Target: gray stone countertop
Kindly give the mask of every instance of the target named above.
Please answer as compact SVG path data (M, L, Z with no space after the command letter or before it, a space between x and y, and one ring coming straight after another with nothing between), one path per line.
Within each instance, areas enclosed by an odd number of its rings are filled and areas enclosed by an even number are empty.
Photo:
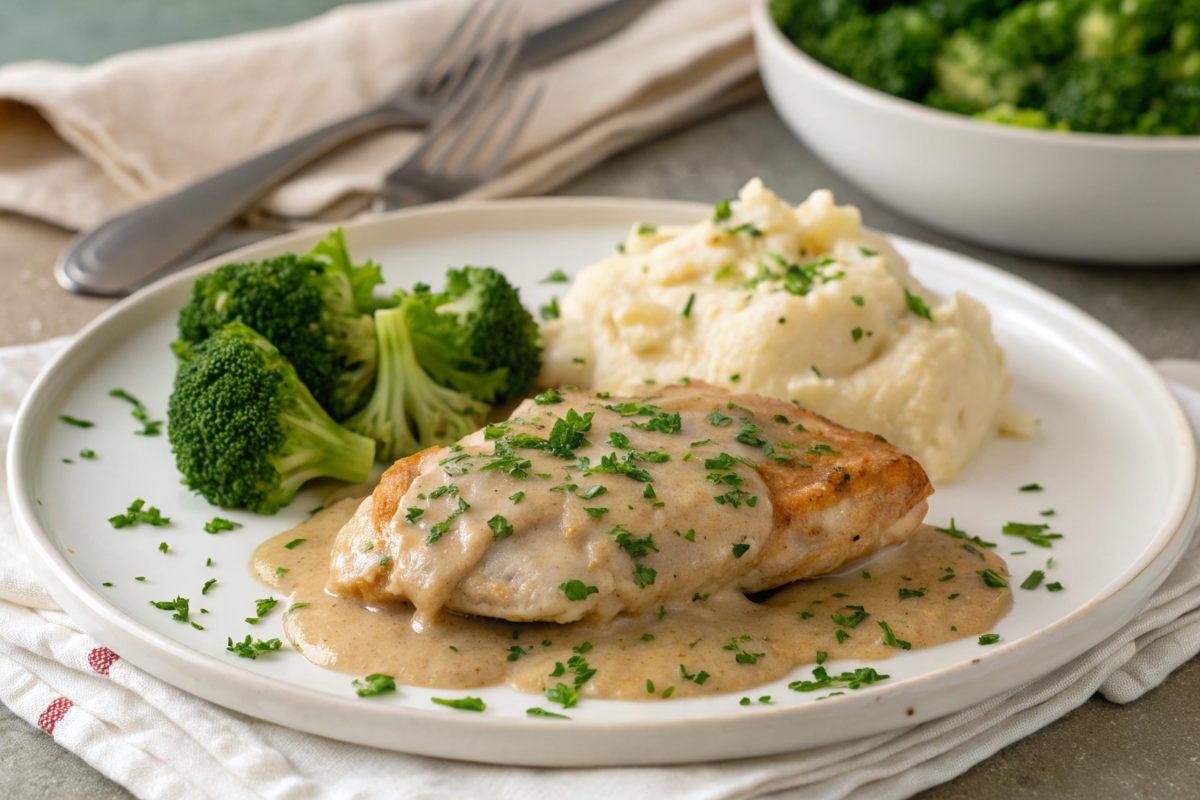
M933 232L876 203L828 169L792 137L767 103L758 102L640 147L614 159L560 189L562 194L669 198L709 202L733 195L745 180L757 175L783 197L797 203L815 188L831 188L839 201L859 205L867 225L954 249L1006 269L1068 300L1116 330L1148 358L1200 356L1200 269L1097 268L1046 262L986 250ZM1125 798L1200 798L1200 659L1192 660L1140 701L1122 707L1097 697L1052 725L1002 750L955 780L920 795L925 800L1045 797L1057 800ZM55 257L69 239L68 232L25 218L0 212L0 272L5 288L0 294L0 346L73 333L112 302L68 294L57 287L50 272ZM131 795L0 705L0 797L18 800L41 798L127 798ZM133 20L142 6L148 14L140 37L114 25L108 32L71 28L87 60L124 48L203 34L212 35L297 19L335 4L334 0L295 2L210 0L212 8L202 14L192 0L177 5L192 10L200 22L188 28L178 9L155 16L147 0L130 1L122 11ZM0 9L0 63L33 56L71 59L46 9L73 9L100 20L99 7L114 8L118 0L35 2L19 0ZM33 41L11 33L23 20L33 32ZM211 23L217 12L231 13L233 22Z

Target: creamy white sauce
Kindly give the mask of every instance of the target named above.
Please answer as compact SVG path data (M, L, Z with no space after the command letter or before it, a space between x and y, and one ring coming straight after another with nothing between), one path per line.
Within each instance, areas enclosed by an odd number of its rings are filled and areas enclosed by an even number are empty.
M826 653L829 658L883 659L899 650L886 644L881 621L915 650L986 632L1012 607L1011 589L989 587L977 573L989 568L1007 577L1004 560L989 550L981 558L965 549L961 541L924 526L905 544L882 553L862 570L788 584L762 603L752 602L732 586L695 599L678 595L640 613L623 614L605 622L592 617L571 624L513 622L447 613L418 632L412 625L413 606L404 602L376 608L326 592L333 540L360 504L351 498L322 511L307 522L262 544L253 562L260 579L289 598L285 606L308 604L283 616L284 635L305 658L316 665L350 675L384 673L407 685L452 689L504 684L523 692L538 693L561 682L573 687L579 669L566 666L577 655L594 674L578 688L579 696L633 700L661 699L667 689L674 698L744 690L779 678ZM870 615L851 628L836 623L831 615L852 616L859 605ZM901 600L900 589L922 593ZM298 538L307 540L291 549L283 546Z

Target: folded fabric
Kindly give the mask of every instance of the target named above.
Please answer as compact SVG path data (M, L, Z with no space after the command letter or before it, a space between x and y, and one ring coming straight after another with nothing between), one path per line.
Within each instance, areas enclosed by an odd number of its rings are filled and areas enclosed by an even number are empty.
M907 729L810 751L748 760L680 766L609 769L539 769L482 765L405 755L328 740L246 717L189 695L136 668L82 632L37 583L19 545L6 494L0 493L0 701L140 798L371 798L384 786L392 796L534 800L665 797L711 800L754 797L785 789L802 789L798 795L816 800L904 798L952 778L1001 749L1060 718L1099 691L1114 702L1125 703L1140 697L1200 650L1200 547L1192 546L1143 612L1114 636L1050 675L959 713ZM0 448L6 448L17 404L39 369L67 341L57 340L29 347L0 349ZM1200 430L1200 386L1171 385L1196 428Z
M287 28L126 53L86 67L36 62L0 67L0 207L73 228L87 228L123 210L179 189L210 173L386 99L410 75L465 11L469 0L410 0L402 2L347 6ZM502 174L473 194L488 197L545 192L622 149L759 93L746 0L661 0L618 34L526 75L523 91L539 85L543 92ZM343 147L283 185L260 203L254 213L287 220L342 216L368 206L388 172L406 158L420 136L412 131L385 131ZM531 30L596 0L545 3L517 1Z

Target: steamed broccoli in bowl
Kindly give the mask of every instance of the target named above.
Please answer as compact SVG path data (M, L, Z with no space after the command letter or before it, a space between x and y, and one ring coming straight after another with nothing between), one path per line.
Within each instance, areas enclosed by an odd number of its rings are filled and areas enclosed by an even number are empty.
M900 3L875 0L770 0L771 11L782 32L805 51L828 66L870 87L941 109L1003 124L1111 134L1200 135L1200 0L908 0Z
M190 350L188 357L180 363L168 407L169 440L185 485L222 508L246 508L261 513L273 513L290 502L298 489L309 480L324 476L358 484L368 479L375 453L375 442L339 426L321 407L288 360L269 340L240 322L230 322Z

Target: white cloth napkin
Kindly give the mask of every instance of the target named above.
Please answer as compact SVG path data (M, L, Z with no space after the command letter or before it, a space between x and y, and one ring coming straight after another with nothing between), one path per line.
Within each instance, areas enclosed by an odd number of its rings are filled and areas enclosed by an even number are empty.
M37 62L0 67L0 207L77 229L91 227L109 216L187 185L205 175L385 99L406 79L463 13L468 0L409 0L402 2L346 6L295 26L220 39L173 45L119 55L86 67ZM527 75L523 91L540 84L544 94L521 134L504 172L472 196L492 197L543 192L570 179L618 151L760 93L746 0L662 0L616 35ZM406 157L419 138L411 131L381 132L337 151L271 193L254 212L278 219L337 218L368 207L386 174ZM597 0L515 0L531 29Z
M144 800L188 798L377 798L384 786L390 797L535 800L678 797L690 800L756 797L774 791L803 787L799 796L815 800L904 798L955 777L1003 747L1060 718L1099 691L1112 702L1127 703L1141 696L1200 650L1200 547L1192 546L1145 610L1113 637L1052 674L965 711L907 729L812 751L733 762L616 769L541 769L480 765L398 754L324 739L239 715L182 692L137 669L84 634L37 583L18 544L6 494L0 493L0 702ZM0 349L0 448L5 450L18 402L41 367L67 340L56 340L32 346ZM1171 384L1195 426L1200 429L1200 387Z

